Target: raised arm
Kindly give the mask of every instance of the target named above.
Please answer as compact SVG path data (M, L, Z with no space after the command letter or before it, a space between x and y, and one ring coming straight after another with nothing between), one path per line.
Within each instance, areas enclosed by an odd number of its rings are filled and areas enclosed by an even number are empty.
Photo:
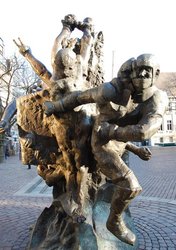
M59 49L63 49L61 48L67 46L67 40L70 36L72 31L73 31L77 24L76 17L74 15L70 14L68 15L66 15L62 21L63 26L62 30L59 35L55 38L51 53L51 63L53 68L54 64L55 57Z
M22 54L30 64L33 69L37 75L41 78L41 80L47 84L47 86L50 86L50 79L52 75L51 74L47 69L43 63L42 63L32 55L32 53L29 47L23 44L23 43L20 38L18 38L19 42L18 43L14 40L13 40L16 45L19 49L20 54Z
M91 48L93 40L93 33L94 31L93 22L91 18L88 17L84 19L82 23L80 21L77 26L83 33L83 35L81 39L81 44L80 53L82 60L82 62L84 69L83 69L85 74L86 74L88 63L88 61L90 57Z

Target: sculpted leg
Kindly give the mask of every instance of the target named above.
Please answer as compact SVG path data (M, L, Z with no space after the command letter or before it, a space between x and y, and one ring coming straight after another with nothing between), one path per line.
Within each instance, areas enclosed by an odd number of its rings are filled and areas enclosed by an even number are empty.
M112 198L111 206L110 210L110 214L108 218L106 226L109 231L122 241L131 245L134 245L136 239L135 235L125 224L123 219L122 214L124 211L128 206L132 200L133 199L142 191L142 189L132 171L130 171L125 177L123 181L117 186L116 187L114 194Z
M94 155L97 161L101 171L107 178L111 179L115 186L114 193L112 198L110 212L106 225L108 230L119 239L127 244L134 245L136 238L134 233L126 226L124 221L122 215L124 211L128 206L133 198L135 198L142 190L142 189L137 180L134 174L128 167L122 159L121 156L123 154L126 144L124 143L111 141L107 144L103 145L100 144L98 139L97 134L93 133L92 144Z

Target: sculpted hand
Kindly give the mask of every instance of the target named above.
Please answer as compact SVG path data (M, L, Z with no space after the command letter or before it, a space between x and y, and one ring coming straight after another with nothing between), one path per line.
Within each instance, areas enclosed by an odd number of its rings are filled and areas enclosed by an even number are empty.
M59 113L60 112L64 112L64 108L61 100L60 100L56 102L47 101L46 100L43 104L44 113L48 116L52 116L51 115L57 112Z
M45 179L47 168L45 165L38 165L37 167L37 171L38 175L40 175L45 181Z
M28 148L34 148L35 146L35 138L34 134L30 133L31 134L26 135L24 143L24 146Z
M52 102L50 101L45 101L43 104L44 114L45 112L46 116L50 116L55 112L55 108Z
M146 161L150 159L152 155L151 150L150 152L149 148L145 147L140 147L142 148L138 148L137 153L136 153L141 159Z
M66 27L70 29L70 31L73 31L77 25L77 23L76 16L72 14L69 14L64 17L64 20L61 21L63 25L63 27Z
M82 31L83 31L87 30L85 29L90 30L90 32L93 32L94 29L93 22L92 18L88 17L84 19L83 22L77 22L77 28Z
M27 46L23 44L20 38L18 38L19 42L18 44L15 40L16 39L13 40L16 45L19 49L19 51L24 57L27 52L31 52L30 47Z
M101 141L102 145L107 143L112 139L111 137L113 133L113 131L117 129L119 127L116 125L111 124L111 127L110 124L107 122L102 122L100 126L98 127L97 132Z

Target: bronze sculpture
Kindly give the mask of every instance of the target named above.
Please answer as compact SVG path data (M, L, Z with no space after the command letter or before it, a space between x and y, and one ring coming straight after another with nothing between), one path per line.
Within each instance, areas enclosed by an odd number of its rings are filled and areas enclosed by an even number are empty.
M17 119L22 150L22 160L24 164L29 163L37 165L38 173L46 182L49 186L53 186L53 203L48 212L45 212L42 218L46 219L51 212L53 218L60 217L62 222L66 223L63 232L59 235L56 227L57 237L65 241L70 233L73 239L65 243L64 249L79 247L76 238L77 232L75 223L83 223L89 215L84 212L90 205L96 201L99 187L106 182L105 177L112 183L114 192L111 203L110 215L107 221L107 228L120 240L131 245L135 245L135 234L126 226L122 217L122 213L131 201L142 189L133 173L121 158L126 149L136 154L144 160L149 160L151 156L150 150L146 148L139 148L127 141L141 141L144 137L140 136L142 131L135 132L137 128L141 128L140 121L145 121L148 129L146 138L150 137L159 128L167 103L167 98L164 93L152 86L159 73L152 55L148 54L141 55L137 59L133 58L124 63L118 72L118 76L109 83L103 83L102 54L103 37L101 32L95 33L93 27L92 18L87 18L82 22L77 22L75 15L68 15L62 20L63 28L54 43L52 53L52 61L53 73L49 72L44 65L33 56L30 49L24 45L19 38L19 43L15 42L20 52L29 62L35 71L46 85L44 89L34 94L19 98L17 102ZM81 39L70 39L70 34L76 28L84 32ZM149 121L150 115L155 117L155 128L151 127ZM45 235L41 240L40 247L46 244ZM38 237L37 228L34 229L33 238ZM146 104L150 106L150 112L144 108ZM50 222L53 227L59 226L54 222ZM120 137L118 130L126 136ZM133 137L128 133L128 129L132 131ZM35 248L33 240L30 246ZM96 103L88 106L85 103ZM145 86L145 89L140 89L140 86ZM155 108L156 113L150 113ZM7 116L6 122L12 116ZM45 249L50 249L48 244ZM157 112L161 104L161 109ZM157 92L157 98L154 97Z
M57 98L62 97L69 93L71 91L80 87L84 89L88 83L86 80L88 68L88 62L90 55L93 37L91 33L92 29L91 19L87 18L82 22L77 22L74 15L67 15L63 21L63 28L60 34L56 37L52 51L52 61L53 73L51 74L42 63L34 58L30 50L24 46L24 45L19 38L19 44L15 42L19 48L20 52L30 63L33 67L35 71L51 90L49 95L47 91L43 91L47 98L50 95L52 99L56 97L57 92ZM64 175L67 179L68 185L67 192L73 192L69 189L73 188L71 179L75 168L79 170L83 164L82 165L81 152L85 150L86 140L90 133L91 119L83 110L77 112L76 120L74 117L72 114L62 116L56 126L51 125L51 132L49 132L50 137L52 133L56 136L56 140L59 147L58 151L62 152L62 155L55 156L60 160L53 159L58 163L59 167L54 167L51 171L51 168L47 166L39 164L38 169L38 173L46 180L49 185L53 185L53 180L62 178ZM77 45L77 39L69 39L70 34L76 27L83 31L83 36ZM79 136L81 132L83 140L75 143L79 145L72 145L72 140L74 140L74 136ZM77 210L81 210L81 204L79 204L77 209L74 208L74 214L80 213L78 220L85 219L81 214L81 211L75 211ZM81 131L75 131L74 123L77 119L77 121L81 123ZM70 173L64 173L60 167L63 163L58 162L64 162L65 167ZM22 158L28 155L23 149ZM27 137L21 133L21 138ZM78 177L82 175L78 170ZM24 123L23 121L17 123L19 124ZM35 128L36 131L37 124Z
M142 189L132 171L114 154L114 150L112 146L107 144L116 140L123 142L132 141L142 141L149 138L158 131L161 125L163 116L166 110L168 103L168 99L166 93L156 88L154 84L159 75L159 66L152 54L143 54L135 59L131 59L123 65L121 70L127 75L123 78L126 82L121 81L121 72L119 73L119 77L111 82L103 84L99 87L87 90L83 92L79 91L74 93L74 101L71 95L63 99L56 102L47 102L44 104L46 115L58 112L65 112L77 106L87 103L95 102L99 105L100 113L100 117L95 126L92 139L92 146L95 158L100 166L101 171L117 185L116 190L112 199L110 214L107 223L107 228L116 236L123 241L133 245L135 240L135 236L125 225L122 218L122 213L132 199L140 193ZM105 111L109 105L114 106L117 116L115 117L110 114L107 121L107 115ZM127 98L126 109L119 110L117 103L123 105ZM121 149L124 147L122 143ZM103 105L102 112L100 111ZM121 110L120 117L118 116ZM132 104L139 104L136 106Z

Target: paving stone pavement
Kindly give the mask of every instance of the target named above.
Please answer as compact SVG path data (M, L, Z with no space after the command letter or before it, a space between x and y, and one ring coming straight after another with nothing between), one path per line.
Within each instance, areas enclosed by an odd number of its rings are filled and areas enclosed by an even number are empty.
M176 249L176 156L176 147L151 147L152 155L153 155L151 160L147 162L140 160L137 156L130 154L130 165L132 169L137 177L143 188L143 192L130 204L130 209L135 226L139 244L139 250L172 250ZM0 250L25 250L30 236L30 229L44 208L50 206L52 199L52 189L47 187L37 174L35 165L30 170L20 162L17 156L10 156L7 160L0 164L0 246Z
M33 196L22 194L22 190L29 185L31 185L38 178L35 165L30 169L19 161L18 156L11 156L6 160L2 163L0 163L0 250L22 250L26 249L30 234L30 230L33 225L44 208L49 206L51 204L52 198L51 196Z
M131 168L134 172L143 188L143 192L132 202L130 209L136 228L138 238L139 242L139 250L167 250L165 249L172 250L176 249L176 147L151 147L152 157L150 161L146 162L141 160L136 156L130 154L130 164Z

